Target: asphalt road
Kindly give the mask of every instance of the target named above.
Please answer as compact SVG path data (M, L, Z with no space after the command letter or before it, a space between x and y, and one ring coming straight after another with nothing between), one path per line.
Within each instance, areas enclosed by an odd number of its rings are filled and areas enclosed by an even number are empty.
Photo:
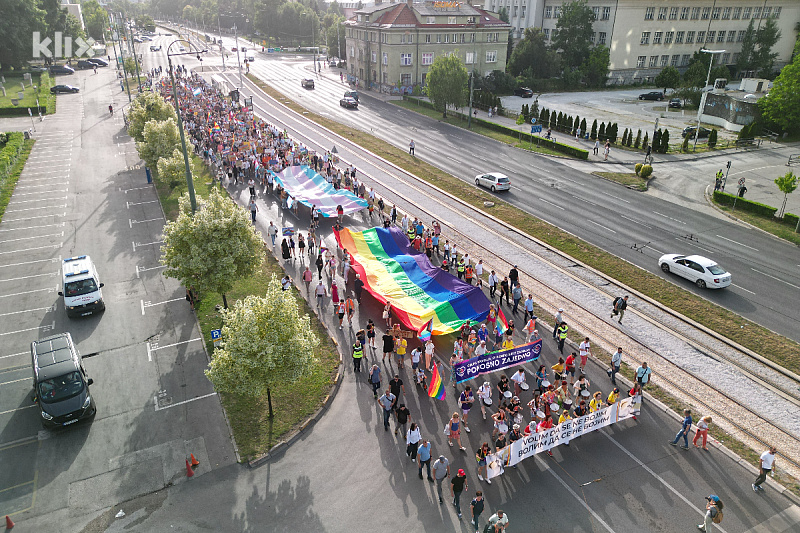
M792 304L800 284L800 257L795 246L688 204L702 202L702 197L687 200L682 194L644 194L632 191L587 173L587 165L528 153L405 110L363 92L359 110L346 110L337 105L346 87L338 79L338 74L317 76L314 91L300 88L301 78L313 76L306 57L285 57L275 61L266 54L260 54L250 70L258 76L313 111L370 132L378 137L406 150L410 139L415 139L417 156L471 183L477 173L494 170L508 174L513 180L512 190L498 197L645 269L790 338L800 341L800 312ZM664 253L700 254L712 258L733 274L733 287L719 291L697 289L690 281L662 274L656 260ZM674 174L682 176L692 191L701 191L720 163L717 159L702 163L709 171L697 172L698 162L691 161L660 164ZM737 155L744 166L750 155ZM288 123L290 127L301 127L297 121Z
M153 187L148 185L131 139L125 134L120 108L123 101L113 69L100 69L98 75L86 70L64 78L64 82L80 86L81 93L58 96L58 113L37 124L36 143L0 225L0 446L0 516L10 514L22 530L26 521L41 521L41 530L78 531L61 523L71 516L89 517L111 505L185 480L184 457L193 452L202 462L197 474L237 461L218 398L203 373L207 360L195 319L177 282L161 276L159 243L164 220ZM84 358L98 412L94 420L57 431L42 431L39 414L31 402L30 341L68 330ZM58 290L62 258L88 253L97 265L107 309L100 315L68 320ZM111 117L106 107L113 102L118 111Z

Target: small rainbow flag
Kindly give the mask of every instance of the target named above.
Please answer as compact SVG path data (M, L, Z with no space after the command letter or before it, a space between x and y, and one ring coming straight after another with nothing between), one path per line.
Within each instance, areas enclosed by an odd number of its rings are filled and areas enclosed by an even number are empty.
M428 390L429 396L438 400L444 400L446 395L446 390L443 379L438 370L439 369L434 361L431 380Z
M433 324L433 318L428 322L423 327L418 333L418 338L424 342L427 342L431 337L431 332Z
M496 325L501 334L505 334L508 329L508 323L506 318L502 310L498 308L498 316L497 320Z

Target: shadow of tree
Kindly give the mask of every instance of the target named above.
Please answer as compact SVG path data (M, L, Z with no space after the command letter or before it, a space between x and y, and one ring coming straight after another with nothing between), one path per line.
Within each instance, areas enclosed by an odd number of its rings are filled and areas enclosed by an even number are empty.
M294 488L289 480L282 480L273 492L268 489L261 495L258 485L254 485L245 505L245 511L233 516L230 530L246 532L264 531L265 527L273 533L306 531L321 532L325 531L318 514L311 510L313 502L313 497L310 478L306 476L298 476ZM269 474L266 481L269 487Z

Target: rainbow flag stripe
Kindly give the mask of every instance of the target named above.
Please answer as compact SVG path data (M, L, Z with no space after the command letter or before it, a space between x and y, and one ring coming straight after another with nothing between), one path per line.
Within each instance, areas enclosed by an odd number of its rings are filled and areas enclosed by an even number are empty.
M435 362L434 361L431 380L428 390L428 394L429 396L438 400L444 400L446 396L446 388L441 375Z
M416 251L400 228L372 228L358 233L345 228L335 233L339 245L351 254L353 268L361 277L367 290L382 303L391 302L394 315L409 329L419 332L426 328L427 323L432 320L431 331L433 335L447 334L458 330L466 319L478 323L488 316L489 301L480 288L469 284L433 265L424 253Z

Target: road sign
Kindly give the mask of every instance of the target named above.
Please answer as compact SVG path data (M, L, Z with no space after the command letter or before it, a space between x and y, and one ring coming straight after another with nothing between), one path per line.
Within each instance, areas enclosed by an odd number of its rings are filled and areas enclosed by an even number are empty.
M744 186L746 179L745 181L745 177L741 177L738 181L739 186Z
M215 347L221 343L221 329L213 329L215 330L211 330L211 337Z
M540 125L533 125L531 128L531 133L540 133L542 130L542 126Z
M535 124L537 121L537 119L535 118L531 118L531 124Z

